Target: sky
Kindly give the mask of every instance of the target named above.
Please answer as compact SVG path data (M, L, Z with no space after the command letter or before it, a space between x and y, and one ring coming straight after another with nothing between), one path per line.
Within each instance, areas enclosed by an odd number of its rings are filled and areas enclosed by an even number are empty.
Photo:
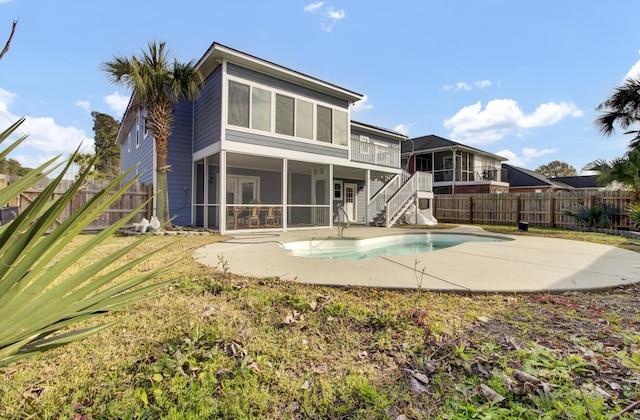
M640 32L636 29L640 8L639 0L594 1L432 0L399 1L361 0L266 0L225 2L205 0L168 1L162 0L114 0L98 2L83 0L0 0L0 47L7 41L13 20L19 21L9 50L0 62L0 130L22 116L28 117L19 134L29 134L28 141L9 156L31 168L58 154L67 156L79 147L86 152L93 152L93 110L121 118L131 92L112 84L100 66L114 57L138 54L152 41L165 41L176 59L185 62L199 60L213 41L365 95L351 110L353 120L395 130L412 138L433 134L506 157L512 165L533 169L554 160L566 161L579 171L591 161L623 156L631 138L618 129L612 137L601 136L593 122L600 113L596 110L627 77L640 77Z

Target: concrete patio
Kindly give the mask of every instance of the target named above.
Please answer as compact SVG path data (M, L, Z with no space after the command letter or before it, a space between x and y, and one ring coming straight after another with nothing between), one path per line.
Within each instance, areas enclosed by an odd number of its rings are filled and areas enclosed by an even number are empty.
M599 244L522 235L493 235L471 225L453 229L429 231L436 233L468 233L501 236L514 239L502 242L470 242L433 252L381 257L365 260L332 260L296 257L282 247L282 243L312 239L319 240L337 237L337 228L330 230L313 230L241 235L227 241L209 245L196 251L193 256L197 261L210 266L217 266L222 257L228 264L229 271L236 274L258 277L274 277L304 283L337 286L354 286L407 289L420 287L426 290L454 292L499 292L503 293L524 292L557 292L571 290L593 290L625 286L640 282L640 253ZM344 237L363 238L422 232L422 231L393 228L388 229L362 226L353 226L345 230Z

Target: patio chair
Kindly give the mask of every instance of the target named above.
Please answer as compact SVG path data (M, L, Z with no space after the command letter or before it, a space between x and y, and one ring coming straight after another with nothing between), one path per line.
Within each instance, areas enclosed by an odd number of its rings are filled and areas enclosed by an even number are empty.
M252 228L256 228L260 227L260 218L261 208L259 207L253 207L249 215L246 220L247 227Z
M280 221L280 214L280 210L274 207L269 207L266 215L264 221L265 226L272 227L279 225Z

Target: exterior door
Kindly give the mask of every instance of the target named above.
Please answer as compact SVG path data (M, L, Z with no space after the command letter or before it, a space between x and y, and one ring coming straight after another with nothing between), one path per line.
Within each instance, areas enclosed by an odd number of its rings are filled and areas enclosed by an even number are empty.
M356 195L357 187L355 184L351 184L345 183L344 186L344 209L348 216L350 221L356 221Z
M227 204L248 204L252 201L258 199L258 182L257 178L231 177L231 176L227 178Z

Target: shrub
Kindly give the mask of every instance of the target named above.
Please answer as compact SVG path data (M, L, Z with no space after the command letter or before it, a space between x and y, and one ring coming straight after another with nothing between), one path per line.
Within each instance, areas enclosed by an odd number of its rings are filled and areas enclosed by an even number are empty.
M611 228L611 221L615 208L609 205L596 204L591 207L584 207L577 213L573 213L569 210L565 210L565 214L569 215L575 218L578 223L583 226L601 228Z
M163 282L137 287L165 272L166 268L150 271L122 280L120 276L161 249L119 266L112 265L141 243L143 238L94 262L74 273L69 272L69 267L128 222L142 207L90 239L82 246L67 252L70 243L101 213L123 194L138 178L124 183L130 172L121 175L56 227L55 223L87 176L87 171L82 172L71 188L53 202L50 198L70 167L73 157L65 163L58 163L58 156L30 172L12 185L0 190L0 203L7 203L32 185L61 169L59 173L34 201L11 222L0 227L0 350L0 366L82 339L113 324L91 325L76 330L69 327L105 313L117 310L148 298L162 286ZM23 122L23 117L0 134L0 143L5 142ZM27 137L23 136L0 152L0 159L4 157Z

